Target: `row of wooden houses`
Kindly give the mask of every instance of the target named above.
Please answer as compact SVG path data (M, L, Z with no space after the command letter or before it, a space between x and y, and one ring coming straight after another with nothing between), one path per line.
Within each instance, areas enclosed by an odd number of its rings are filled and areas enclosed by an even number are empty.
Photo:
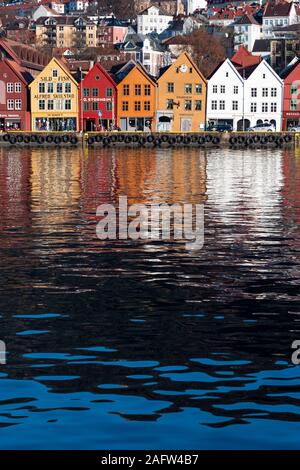
M205 129L207 125L230 124L233 129L241 130L264 121L272 122L277 130L285 130L291 125L297 125L300 121L300 62L297 58L280 77L265 61L257 58L253 61L246 50L242 49L230 60L226 59L207 80L187 53L183 52L173 64L161 70L159 77L155 79L148 74L142 65L133 61L118 65L109 72L96 62L85 75L80 69L72 74L65 62L53 57L45 64L43 58L38 65L31 62L29 56L10 54L9 44L0 40L0 53L2 48L0 67L0 130L62 131L95 131L117 129L124 131L153 131L196 132Z

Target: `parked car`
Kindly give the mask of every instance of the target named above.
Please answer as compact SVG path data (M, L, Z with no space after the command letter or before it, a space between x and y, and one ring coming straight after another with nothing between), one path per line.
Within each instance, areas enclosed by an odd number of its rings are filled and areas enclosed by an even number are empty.
M233 129L231 125L229 124L212 124L208 126L207 130L209 131L226 132L231 132Z
M248 131L259 132L275 132L275 127L272 123L264 122L266 123L258 124L247 129Z
M288 131L295 132L300 132L300 125L298 126L294 126L289 128Z

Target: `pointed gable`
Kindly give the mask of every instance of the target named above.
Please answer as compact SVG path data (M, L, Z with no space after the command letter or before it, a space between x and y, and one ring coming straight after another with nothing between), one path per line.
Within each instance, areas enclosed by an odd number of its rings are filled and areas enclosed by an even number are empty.
M165 74L171 73L175 70L184 62L188 64L188 67L192 67L196 72L200 78L202 82L206 84L206 80L204 76L187 52L183 52L176 60L174 63L169 66L162 69L162 73L161 73L159 78L158 81L163 78Z

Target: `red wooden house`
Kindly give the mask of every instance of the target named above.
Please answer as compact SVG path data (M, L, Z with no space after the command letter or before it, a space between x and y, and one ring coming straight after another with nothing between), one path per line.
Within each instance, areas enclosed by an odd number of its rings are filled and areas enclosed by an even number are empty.
M291 127L300 125L300 58L295 58L291 63L280 75L284 82L284 92L283 109L282 130L287 130Z
M28 86L32 80L32 76L15 61L7 59L0 60L0 130L30 130L30 104Z
M80 83L79 94L80 126L81 130L88 131L93 131L106 130L116 125L117 101L117 93L116 84L102 66L96 63L87 74Z

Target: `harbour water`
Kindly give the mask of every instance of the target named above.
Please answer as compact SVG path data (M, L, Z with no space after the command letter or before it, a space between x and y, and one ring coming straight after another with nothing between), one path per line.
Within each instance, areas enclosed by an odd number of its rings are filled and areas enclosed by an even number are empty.
M300 448L300 367L292 363L292 342L300 339L300 242L300 152L292 150L168 149L26 149L0 147L0 339L6 344L6 364L0 364L0 449L263 449ZM115 203L120 195L127 195L129 202L201 203L205 205L205 244L199 252L187 251L182 241L117 240L101 241L96 237L96 207L103 203Z

